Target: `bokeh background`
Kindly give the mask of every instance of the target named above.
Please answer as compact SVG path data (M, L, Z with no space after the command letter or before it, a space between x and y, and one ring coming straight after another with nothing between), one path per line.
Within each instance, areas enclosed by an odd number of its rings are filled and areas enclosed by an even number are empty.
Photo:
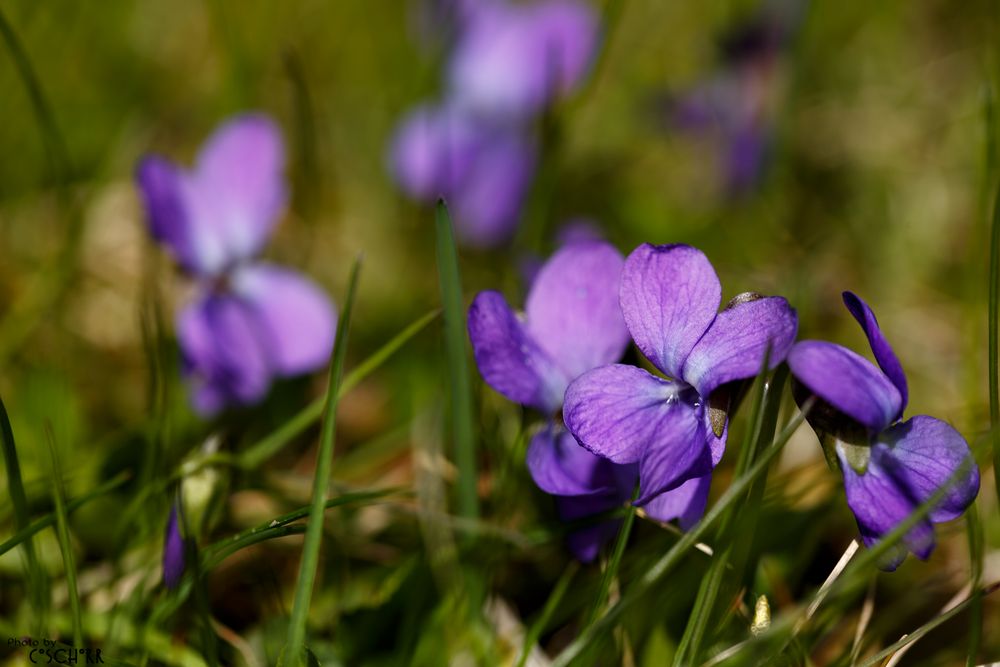
M213 434L222 450L236 452L274 430L324 391L325 374L278 383L262 405L205 421L190 410L181 380L171 317L191 287L149 238L133 175L138 158L152 150L189 164L203 139L229 115L250 109L270 113L285 131L293 200L266 254L308 273L342 305L351 261L364 254L348 354L348 370L439 303L432 208L407 200L391 178L389 142L412 106L440 94L451 31L444 2L234 2L227 0L86 3L50 0L4 3L5 47L0 58L0 390L10 415L33 514L51 512L49 440L55 444L71 498L127 469L131 481L72 514L70 524L90 642L138 664L203 664L190 605L144 625L165 595L157 571L171 492L141 495L143 462L155 446L161 477L192 459ZM735 189L727 182L724 132L689 129L674 121L677 100L712 78L740 76L726 45L760 10L755 2L685 3L632 0L593 5L605 22L600 56L583 88L536 120L542 158L513 240L493 249L460 248L466 303L479 289L498 288L520 304L525 264L552 251L564 223L587 218L624 253L642 242L686 242L704 249L721 276L725 299L747 290L786 295L799 312L801 337L826 338L865 351L864 338L840 302L840 290L853 289L871 303L910 377L910 414L931 414L954 424L972 444L984 476L977 506L986 539L984 581L1000 580L1000 521L990 465L986 343L990 211L998 148L994 138L1000 11L990 2L803 3L788 10L787 34L749 88L763 99L755 117L768 149L753 183ZM310 621L311 647L324 664L468 664L485 654L506 665L516 655L521 628L537 618L553 586L572 560L562 543L552 500L534 487L523 466L523 427L535 421L484 386L473 368L483 519L464 529L444 514L452 478L444 415L448 398L440 321L436 321L341 401L334 466L334 489L404 488L400 497L329 513L321 572ZM775 615L819 585L856 533L837 475L828 470L811 430L801 429L771 476L755 548L762 554L754 594L767 593ZM273 664L282 643L302 539L293 535L238 552L211 573L207 593L225 664ZM254 470L202 469L210 516L201 539L212 542L308 503L318 431L314 426ZM911 558L895 573L876 576L875 609L863 653L873 653L936 615L968 583L970 562L965 519L938 527L939 546L926 564ZM691 558L623 624L628 629L604 664L662 664L677 641L707 559ZM0 556L0 636L28 635L41 622L49 636L69 635L66 583L55 533L46 529L35 540L48 575L46 619L36 619L19 549ZM571 639L601 577L600 565L583 566L540 639L553 653ZM917 643L900 664L964 665L970 617L962 613ZM866 591L861 589L813 639L812 664L830 664L850 645ZM676 535L641 521L622 567L625 580L676 541ZM489 534L474 553L474 584L448 575L452 530ZM986 598L979 663L1000 659L1000 602ZM479 624L455 625L456 587L480 587L488 603ZM12 504L0 496L2 536L13 535ZM713 500L730 480L731 460L715 476ZM25 664L25 653L0 646L10 664Z

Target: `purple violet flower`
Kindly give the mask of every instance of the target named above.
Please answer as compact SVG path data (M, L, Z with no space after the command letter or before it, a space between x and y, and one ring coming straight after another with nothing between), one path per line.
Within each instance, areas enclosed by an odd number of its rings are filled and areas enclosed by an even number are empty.
M486 0L465 13L465 22L451 60L450 75L450 96L461 105L487 117L525 118L540 111L558 97L565 97L578 86L589 69L598 41L598 19L590 6L573 0L544 0L532 3L509 3L502 0Z
M933 524L956 519L976 497L979 489L979 472L966 441L954 428L942 421L922 414L900 422L908 400L907 380L898 358L882 333L871 307L853 293L843 292L844 303L864 331L879 368L851 350L827 341L808 340L797 343L788 355L789 367L798 384L797 400L813 394L823 401L810 412L809 420L832 460L836 461L842 473L848 504L854 514L865 546L872 546L947 483L954 484L926 519L913 528L886 557L881 567L894 571L910 551L923 560L930 556L935 544ZM960 474L961 467L968 466L968 473Z
M165 533L163 556L163 580L166 587L173 590L179 583L185 568L185 553L186 545L180 529L176 504L171 509Z
M510 400L552 416L560 409L567 384L575 377L589 369L621 358L629 339L617 301L617 288L623 260L619 252L606 242L590 241L571 244L556 252L541 269L528 294L524 318L516 316L501 293L490 291L479 292L468 311L468 329L479 371L488 384ZM531 439L526 465L539 488L558 497L557 508L564 519L579 518L618 507L630 499L636 475L634 466L619 466L584 449L560 426L549 424ZM569 536L569 546L576 557L585 562L594 560L602 543L615 533L619 522L604 522L575 532Z
M298 273L257 259L286 205L287 193L283 177L284 151L279 128L264 115L252 114L235 118L219 128L202 149L193 170L188 171L163 158L149 155L138 166L137 176L152 235L166 246L181 267L198 282L197 297L177 315L177 331L195 409L206 416L233 404L252 404L263 398L274 378L306 373L325 365L332 347L337 319L329 299L317 285Z
M722 456L727 435L729 383L755 376L760 370L769 347L771 368L782 362L795 339L798 319L785 298L742 294L720 312L721 284L705 254L690 246L641 244L626 260L621 278L620 301L626 324L633 340L648 360L670 379L661 378L637 367L618 364L606 365L586 372L571 383L566 391L563 415L567 427L585 448L618 464L638 464L640 489L637 505L653 502L656 516L671 511L675 517L699 517L704 511L712 470ZM665 499L661 494L677 490Z
M494 246L508 239L516 228L522 204L534 173L535 149L528 136L513 128L491 124L451 105L433 106L426 105L416 108L402 123L392 143L390 157L390 166L395 178L407 195L416 200L431 202L442 196L449 202L455 221L457 235L466 244L479 247Z

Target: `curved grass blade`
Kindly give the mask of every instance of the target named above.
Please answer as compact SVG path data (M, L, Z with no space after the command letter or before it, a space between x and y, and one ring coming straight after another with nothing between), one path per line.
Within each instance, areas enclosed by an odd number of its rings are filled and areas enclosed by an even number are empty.
M555 585L538 618L526 632L520 658L515 667L524 667L531 653L532 648L536 643L548 624L552 616L559 605L569 585L579 568L578 562L574 560L564 571L562 575Z
M466 346L465 315L459 266L451 219L446 204L440 199L435 212L438 268L444 316L445 336L450 384L451 412L455 460L458 471L458 511L461 516L471 518L478 517L477 474L472 402Z
M56 449L51 425L46 424L48 450L50 454L52 469L52 495L55 508L56 526L56 533L64 565L71 613L74 646L83 646L83 634L79 593L77 583L77 575L76 564L68 525L60 461Z
M0 545L0 556L14 548L42 530L55 524L56 520L54 513L50 513L44 517L36 520L20 530ZM112 491L128 481L129 475L126 471L78 498L68 501L64 509L67 515L94 499Z
M282 447L309 428L323 413L326 397L321 397L309 405L276 430L240 453L235 460L237 465L245 469L256 468L278 452ZM338 399L342 397L366 378L421 331L440 314L440 309L435 309L422 316L408 326L344 377L337 394Z
M709 529L717 524L724 513L747 492L750 487L764 472L804 420L813 403L811 398L802 407L800 413L790 420L781 433L744 476L735 479L729 488L696 526L682 536L674 546L649 569L622 597L619 602L611 607L605 615L572 642L552 663L552 667L568 667L599 639L607 636L624 611L636 603L651 587L655 586L704 535Z
M969 546L970 562L971 586L972 592L970 604L969 635L969 642L967 656L967 667L974 667L978 662L976 658L980 648L982 637L983 611L981 587L982 583L984 552L984 542L982 525L979 515L977 502L973 501L966 514L967 532Z
M989 405L994 476L998 498L1000 498L1000 377L998 377L1000 361L998 354L998 328L1000 324L998 320L1000 296L1000 188L998 186L994 203L990 243L988 334L988 365Z
M37 557L32 537L36 531L30 531L27 503L14 436L4 403L0 398L0 445L2 449L9 495L13 506L15 522L18 532L13 538L0 547L0 554L22 543L29 583L29 599L38 619L41 620L48 600L48 589L46 575Z
M592 625L600 615L608 597L611 586L618 571L631 530L635 520L637 508L630 502L627 508L625 518L616 538L611 558L603 574L598 593L588 618L587 625ZM637 484L632 497L633 503L638 496L639 488Z
M977 590L968 598L951 609L939 615L902 638L882 651L861 663L859 667L872 667L901 649L913 643L937 627L963 611L978 597L983 597L992 593L1000 588L1000 581L985 588Z
M360 258L354 262L349 280L347 297L339 322L332 357L327 395L313 487L313 499L308 518L302 556L288 631L288 636L285 653L291 667L297 667L303 663L307 619L318 563L322 534L326 496L331 471L335 432L336 412L345 358L350 321L356 293L360 264Z

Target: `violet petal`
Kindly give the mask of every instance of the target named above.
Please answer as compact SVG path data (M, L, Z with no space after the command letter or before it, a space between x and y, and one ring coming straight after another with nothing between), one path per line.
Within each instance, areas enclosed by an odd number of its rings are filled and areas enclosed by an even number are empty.
M683 530L687 530L694 526L702 517L706 508L711 481L711 475L707 475L690 479L679 486L656 496L642 506L648 516L654 520L665 522L676 519Z
M895 425L879 435L875 447L885 450L884 460L893 462L889 469L894 478L907 489L914 503L921 504L932 496L956 474L961 466L968 465L968 472L955 481L940 503L928 516L932 522L948 521L959 517L977 496L980 483L979 471L968 445L963 437L947 423L929 416L920 415Z
M721 301L721 287L713 267L701 251L686 245L657 245L643 244L636 248L626 260L621 279L620 302L626 324L637 346L656 367L675 379L680 379L687 356L715 319Z
M899 392L886 375L865 358L839 345L823 341L807 340L795 344L788 356L788 363L792 373L799 382L826 402L876 433L884 430L900 410L901 400Z
M770 345L769 365L772 369L783 362L794 342L797 331L797 317L794 310L783 297L767 297L738 304L719 313L709 329L697 343L685 362L682 374L684 380L696 387L702 396L709 396L714 389L728 382L753 377L761 370L765 354Z
M336 314L326 293L317 285L299 273L269 264L257 264L237 270L231 278L233 290L251 306L256 316L271 368L279 375L295 375L316 370L328 364L336 332Z
M566 391L563 415L567 427L581 444L594 453L618 463L633 463L639 461L647 449L653 446L662 438L671 439L673 435L670 427L680 404L679 394L684 388L675 383L656 377L641 369L629 365L614 364L597 368L583 374L571 383Z
M526 325L533 338L549 357L558 362L568 377L574 378L593 368L620 360L629 340L618 301L618 287L624 259L612 245L602 242L578 242L560 249L545 264L534 281L526 302Z
M500 293L493 291L483 291L476 296L468 311L468 330L478 368L485 381L494 389L512 401L550 414L560 407L568 380L532 339Z
M864 330L878 365L898 390L901 397L901 401L898 413L894 416L892 420L900 419L908 401L908 389L906 376L900 363L891 346L881 331L876 318L872 310L865 301L850 291L845 291L842 296L845 305Z

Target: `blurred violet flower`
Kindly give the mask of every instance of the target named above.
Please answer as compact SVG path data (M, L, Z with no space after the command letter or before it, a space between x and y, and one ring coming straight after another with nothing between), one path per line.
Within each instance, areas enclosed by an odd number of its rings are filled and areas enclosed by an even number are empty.
M590 5L572 0L543 0L531 3L511 3L500 0L486 0L464 10L464 24L451 59L449 74L451 98L462 106L488 117L525 118L537 113L554 100L569 94L581 83L593 60L598 40L598 19Z
M872 309L854 293L843 292L844 303L864 331L878 366L841 345L811 339L797 343L788 355L789 367L798 384L795 397L801 402L813 394L823 401L812 409L808 418L823 443L829 458L836 462L843 475L848 504L854 514L865 545L871 547L946 484L952 484L936 507L902 539L881 564L884 569L895 570L910 551L923 560L933 551L935 540L933 524L956 519L976 497L979 489L979 472L965 439L953 428L941 420L922 415L900 422L908 400L907 380L897 356L882 333Z
M318 286L300 274L257 259L286 205L287 193L283 177L284 151L279 129L263 114L238 116L217 130L200 152L195 167L190 172L159 156L146 156L137 168L137 180L145 205L151 233L198 284L197 297L177 315L177 332L195 409L206 416L234 404L252 404L263 398L274 378L302 374L324 366L332 349L336 319L330 300Z
M735 196L750 192L760 183L771 147L776 105L782 81L780 69L784 50L802 9L801 1L768 2L753 19L739 27L723 41L723 63L714 74L672 98L669 104L670 123L673 127L690 134L710 137L717 146L719 162L727 192Z
M403 121L392 143L390 157L391 169L401 188L413 199L431 203L441 196L447 200L454 216L457 235L465 244L480 247L494 246L508 239L516 228L522 205L534 172L535 149L528 136L508 127L490 124L450 105L436 106L425 105L417 108Z
M671 379L665 379L633 366L615 364L602 366L586 372L571 383L566 391L563 417L568 429L585 448L620 465L638 465L640 491L636 504L654 503L655 515L697 520L704 511L713 468L723 455L727 433L731 383L752 377L760 371L769 347L771 368L783 361L797 333L797 315L784 298L744 294L734 299L720 313L721 285L712 266L702 252L690 246L641 244L626 260L621 279L620 302L625 322L634 342L653 365Z
M163 579L165 586L169 589L177 588L185 569L185 556L186 544L180 528L177 508L175 504L171 509L168 521L164 540L163 563Z
M617 250L605 242L583 242L561 248L543 266L528 295L523 319L515 314L501 294L492 290L478 293L468 312L468 329L479 371L490 386L512 401L536 409L550 417L560 409L567 383L586 370L621 358L629 339L617 301L617 287L623 260ZM618 466L583 449L562 427L550 423L532 438L527 455L528 469L539 488L556 496L559 513L564 519L574 519L619 507L630 499L635 480L635 466ZM582 561L593 561L602 543L615 533L619 522L605 522L573 532L568 539L573 554Z

